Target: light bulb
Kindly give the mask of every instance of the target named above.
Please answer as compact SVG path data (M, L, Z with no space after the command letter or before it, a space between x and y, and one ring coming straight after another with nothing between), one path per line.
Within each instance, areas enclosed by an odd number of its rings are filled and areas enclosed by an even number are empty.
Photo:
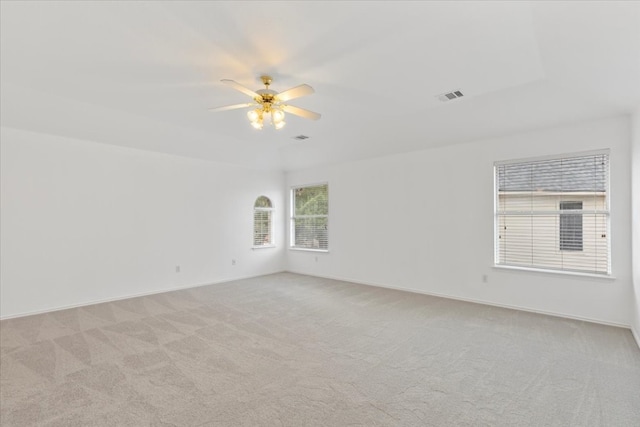
M274 126L277 130L281 129L285 126L286 122L282 121L280 121L276 123L275 122Z
M263 128L263 123L260 121L252 121L251 124L254 128L259 130Z
M248 117L251 122L255 122L258 121L260 114L259 116L259 112L256 108L256 110L250 110L247 114Z
M284 113L280 110L273 110L272 113L272 117L273 123L277 124L278 123L284 120Z

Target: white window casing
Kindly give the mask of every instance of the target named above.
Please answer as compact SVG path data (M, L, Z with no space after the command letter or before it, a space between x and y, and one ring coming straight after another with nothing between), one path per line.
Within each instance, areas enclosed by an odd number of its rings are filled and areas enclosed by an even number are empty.
M253 240L253 248L259 248L274 247L275 245L273 239L273 206L271 200L265 196L259 196L254 203Z
M293 249L311 250L328 251L329 246L328 229L329 208L328 203L328 184L318 184L314 185L295 187L291 189L290 246Z

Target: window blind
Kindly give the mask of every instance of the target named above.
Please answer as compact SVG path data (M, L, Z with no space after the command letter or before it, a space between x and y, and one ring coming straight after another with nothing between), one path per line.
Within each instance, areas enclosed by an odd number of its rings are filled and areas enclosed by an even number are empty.
M328 250L328 185L318 185L293 188L292 191L291 246L295 248Z
M610 275L609 242L609 202L608 191L609 169L609 156L607 152L533 160L498 162L494 165L496 186L495 215L495 264L502 265Z
M272 214L273 208L270 199L265 196L259 196L254 204L254 223L253 246L268 246L273 245L272 234Z
M265 210L255 209L254 212L254 240L253 245L258 246L271 245L271 210Z

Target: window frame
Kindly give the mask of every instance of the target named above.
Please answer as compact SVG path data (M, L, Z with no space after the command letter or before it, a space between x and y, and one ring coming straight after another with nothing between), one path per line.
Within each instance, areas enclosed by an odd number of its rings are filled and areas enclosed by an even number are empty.
M289 222L289 249L296 251L303 251L329 253L330 244L329 246L330 238L330 209L329 182L318 182L316 183L292 186L290 188L290 195L289 199L290 203ZM310 248L295 245L296 234L295 233L295 220L302 217L303 218L318 218L322 217L326 218L327 228L326 232L327 238L327 248ZM320 187L325 185L327 188L327 215L298 216L295 215L295 191L302 188L316 187Z
M274 213L275 209L273 203L269 197L264 195L260 195L255 199L253 209L253 221L252 244L252 249L274 248L276 245L274 239ZM270 244L257 245L255 244L256 228L256 212L269 212L268 228L270 239ZM261 207L255 206L259 199L264 198L268 200L271 207Z
M610 189L611 175L611 149L606 149L595 150L525 158L496 161L493 164L494 194L494 232L493 236L494 244L494 256L493 269L518 270L574 276L584 276L603 279L616 279L613 275L611 255L612 245L611 218L611 193ZM500 166L523 163L579 158L602 155L607 156L607 166L604 178L604 207L600 210L589 211L580 213L580 215L591 214L601 215L605 216L606 250L607 259L606 272L593 272L585 270L529 265L530 266L504 263L500 263L500 223L501 213L499 209L499 185L498 170ZM559 203L556 212L560 217L561 212ZM560 231L560 220L558 216L558 240ZM557 251L564 252L558 244ZM566 252L581 252L574 250L570 250ZM584 230L583 232L583 243L584 241Z

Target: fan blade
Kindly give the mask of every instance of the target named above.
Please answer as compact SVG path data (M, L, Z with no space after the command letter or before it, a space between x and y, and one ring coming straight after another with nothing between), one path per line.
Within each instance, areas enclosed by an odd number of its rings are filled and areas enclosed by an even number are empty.
M301 85L297 86L284 91L278 94L277 97L279 101L284 102L296 98L312 94L315 92L313 88L305 83Z
M313 120L317 120L321 118L321 114L308 110L293 106L289 105L285 105L281 107L284 111L301 117Z
M253 98L260 97L260 95L254 91L232 80L226 79L224 79L220 81L243 93Z
M256 104L253 103L246 103L242 104L237 104L231 105L212 108L210 108L207 110L214 112L231 110L249 107L250 107Z

